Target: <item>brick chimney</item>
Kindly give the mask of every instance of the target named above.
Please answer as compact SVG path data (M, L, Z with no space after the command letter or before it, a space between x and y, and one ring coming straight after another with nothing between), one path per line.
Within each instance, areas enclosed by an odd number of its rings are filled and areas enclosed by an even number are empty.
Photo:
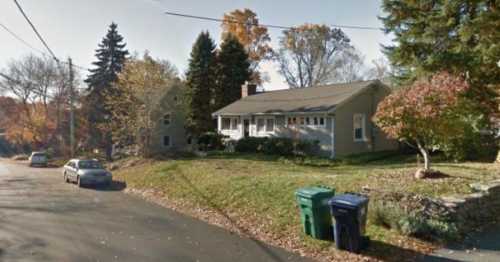
M242 85L241 92L241 96L242 98L253 95L257 93L257 85L255 84L246 82L246 83Z

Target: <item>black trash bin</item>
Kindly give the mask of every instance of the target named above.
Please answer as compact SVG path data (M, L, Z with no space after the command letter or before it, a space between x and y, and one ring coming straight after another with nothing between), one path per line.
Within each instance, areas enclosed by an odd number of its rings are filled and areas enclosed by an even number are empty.
M337 248L357 253L368 244L368 238L364 236L366 224L368 204L369 199L365 196L356 194L342 194L334 197L329 200L332 215L334 219L334 237Z

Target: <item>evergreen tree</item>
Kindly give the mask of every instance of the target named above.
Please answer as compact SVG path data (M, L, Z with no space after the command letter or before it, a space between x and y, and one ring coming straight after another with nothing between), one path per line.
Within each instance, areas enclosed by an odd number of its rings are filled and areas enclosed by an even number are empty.
M217 58L217 85L214 94L214 109L217 110L241 98L241 86L250 79L251 75L250 69L250 65L247 54L243 46L236 37L231 34L228 34L221 45Z
M111 158L112 144L111 132L108 127L107 122L110 117L110 112L106 109L105 104L106 97L117 91L112 87L113 83L117 81L118 75L121 71L123 67L128 54L126 49L126 45L123 41L123 37L118 33L116 24L112 22L107 33L99 45L95 55L98 60L92 64L96 67L89 70L90 74L85 81L88 85L88 94L85 99L84 104L84 110L86 114L88 122L89 134L88 146L95 148L101 148L105 149L108 159Z
M216 85L216 80L215 76L216 68L216 60L215 45L208 32L201 32L193 46L190 56L188 70L186 74L186 83L187 87L186 96L187 104L186 127L190 133L196 137L207 131L212 131L215 126L211 116L212 110L212 95Z
M500 0L457 0L453 1L443 0L425 1L403 0L384 0L382 6L383 10L387 15L381 19L385 26L386 33L394 33L396 45L386 47L385 50L392 64L399 81L406 84L420 77L426 77L440 71L446 71L454 75L464 75L470 87L464 96L472 100L459 116L469 121L469 128L476 130L491 130L495 123L495 117L499 113L498 93L500 89L500 66L498 66L500 55ZM455 145L470 152L479 152L484 151L484 147L471 135L459 137L454 133L449 134L456 140ZM485 140L486 136L482 136L480 140Z
M500 68L497 64L500 56L500 6L498 0L483 0L473 1L465 0L449 1L445 0L427 1L401 0L384 0L382 7L387 16L381 18L385 26L386 33L394 33L396 45L384 47L386 52L401 82L410 82L421 76L427 76L439 71L445 70L456 75L465 74L472 87L468 95L478 100L478 104L484 105L483 110L486 114L496 110L495 95L492 89L500 87Z

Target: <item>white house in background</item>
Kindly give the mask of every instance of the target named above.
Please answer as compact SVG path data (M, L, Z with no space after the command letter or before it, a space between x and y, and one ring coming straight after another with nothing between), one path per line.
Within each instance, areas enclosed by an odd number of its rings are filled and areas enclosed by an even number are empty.
M319 141L322 155L333 157L347 154L394 149L398 146L397 142L386 137L373 123L371 119L376 110L378 103L392 91L389 87L377 80L342 84L337 84L297 89L292 89L257 93L255 85L247 84L242 87L242 99L235 102L215 112L213 116L217 118L218 132L234 140L246 137L286 137Z

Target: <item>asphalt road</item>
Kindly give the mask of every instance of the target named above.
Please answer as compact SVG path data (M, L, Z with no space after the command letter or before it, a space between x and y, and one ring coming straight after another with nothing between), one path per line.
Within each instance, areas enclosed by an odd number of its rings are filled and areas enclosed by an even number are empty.
M123 186L115 184L113 188L105 190L81 189L71 184L64 184L60 170L47 168L30 168L25 165L0 159L0 261L181 261L307 261L305 259L281 249L269 246L254 240L243 238L219 228L120 192Z

